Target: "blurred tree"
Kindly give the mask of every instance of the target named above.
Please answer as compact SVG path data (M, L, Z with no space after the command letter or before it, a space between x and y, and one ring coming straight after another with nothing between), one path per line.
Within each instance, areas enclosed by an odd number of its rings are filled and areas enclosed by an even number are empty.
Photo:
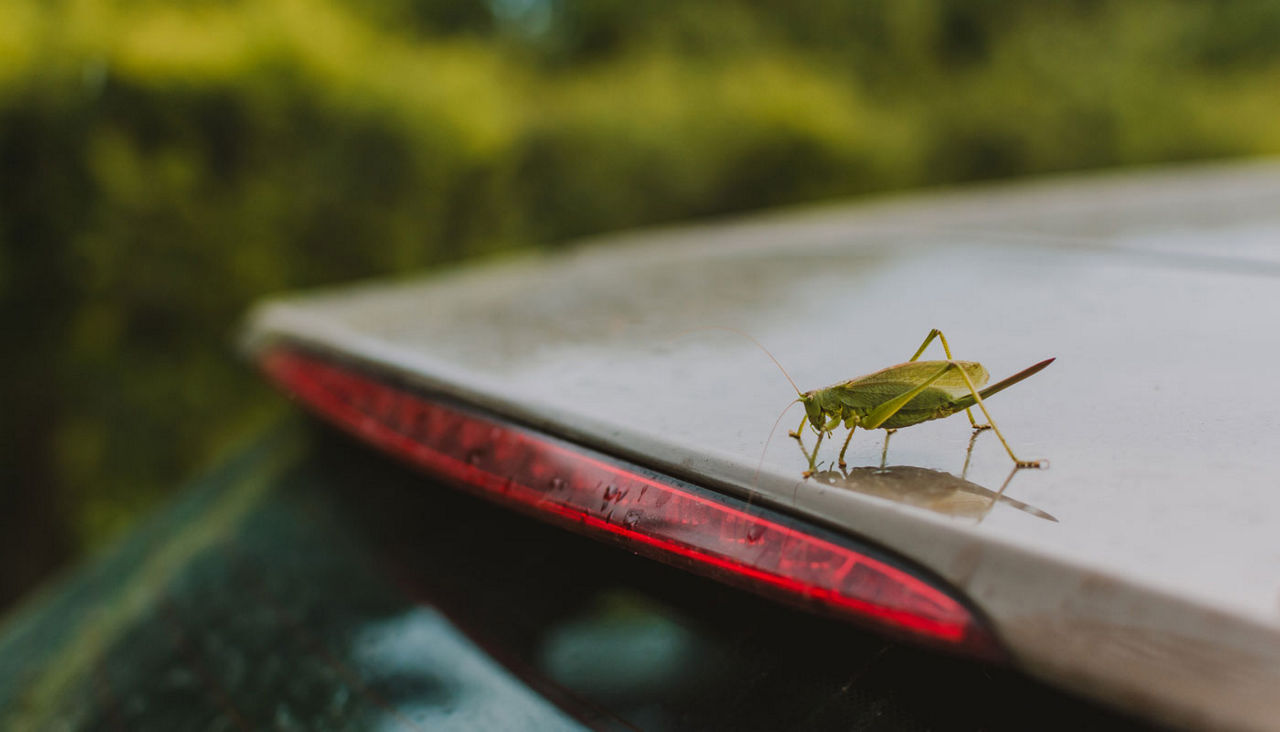
M894 188L1080 168L1280 151L1280 0L1223 3L1087 0L1040 5L950 0L711 1L697 4L569 0L252 0L68 0L7 0L0 8L0 314L7 345L0 382L0 478L10 491L1 529L0 604L14 597L50 568L113 534L277 403L231 352L235 325L249 303L269 292L405 271L609 229Z

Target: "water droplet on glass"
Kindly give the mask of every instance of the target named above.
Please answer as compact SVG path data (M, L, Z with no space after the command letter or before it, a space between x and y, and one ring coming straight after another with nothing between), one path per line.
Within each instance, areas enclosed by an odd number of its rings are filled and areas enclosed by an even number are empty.
M766 530L764 526L760 524L752 524L748 530L746 536L748 543L754 544L760 540Z
M563 489L567 483L564 479L557 477L553 477L549 483L551 491L557 491Z
M634 528L643 516L643 512L638 509L630 509L624 516L622 523L628 529Z
M605 487L603 495L604 499L609 500L613 498L617 494L617 490L616 486L610 484Z

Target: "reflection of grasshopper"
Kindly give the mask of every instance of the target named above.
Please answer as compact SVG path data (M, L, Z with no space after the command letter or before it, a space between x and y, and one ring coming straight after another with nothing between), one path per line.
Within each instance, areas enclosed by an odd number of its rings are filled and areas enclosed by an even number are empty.
M806 478L816 470L815 459L824 436L842 424L850 431L839 454L839 466L846 467L844 457L856 428L893 430L944 417L965 410L974 429L993 429L1017 468L1048 466L1045 461L1020 459L1014 454L989 413L983 400L1045 368L1053 359L1047 359L980 391L988 379L988 371L979 363L953 360L946 338L939 330L933 329L909 361L863 376L820 389L802 392L792 383L806 412L805 419L791 436L798 440L806 420L818 434L812 454L808 454L809 466ZM917 361L934 337L940 340L947 357L945 361ZM975 404L987 418L987 424L979 426L968 411Z
M885 438L885 449L879 467L862 467L845 470L819 470L813 474L814 479L827 485L887 499L954 517L971 518L981 522L997 503L1002 503L1030 515L1057 523L1056 518L1040 509L1006 496L1005 491L1019 470L1014 467L996 492L966 479L975 439L979 433L975 432L970 439L963 467L958 477L946 472L911 466L885 466L888 442L888 433Z

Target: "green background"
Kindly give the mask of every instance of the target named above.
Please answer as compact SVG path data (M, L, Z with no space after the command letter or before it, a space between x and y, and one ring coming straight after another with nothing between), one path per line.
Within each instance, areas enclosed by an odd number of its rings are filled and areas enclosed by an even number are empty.
M270 292L419 270L520 248L547 247L585 233L889 190L1067 170L1280 153L1280 2L1084 1L1049 3L923 0L671 3L567 0L415 1L295 0L7 0L0 4L0 323L5 341L0 396L0 607L50 571L121 532L183 479L282 407L234 353L235 326L250 303Z

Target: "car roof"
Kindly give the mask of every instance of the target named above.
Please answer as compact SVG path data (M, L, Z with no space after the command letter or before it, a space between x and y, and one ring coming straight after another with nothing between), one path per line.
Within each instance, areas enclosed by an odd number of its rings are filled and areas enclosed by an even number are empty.
M1082 177L897 197L601 238L551 253L510 257L414 279L371 283L277 299L255 310L247 332L251 350L285 338L345 354L590 446L874 540L921 563L957 586L984 611L1020 662L1033 672L1169 719L1265 727L1280 711L1280 489L1269 459L1280 436L1280 401L1268 381L1280 354L1274 314L1280 313L1280 164L1258 163ZM1050 469L1016 472L994 435L972 433L962 416L911 427L893 436L885 451L881 432L855 434L847 478L826 465L814 479L802 479L807 460L787 433L803 413L793 406L774 433L775 420L797 393L745 333L765 344L804 391L908 360L932 327L944 331L956 358L984 363L995 381L1048 357L1058 358L1048 369L990 399L990 411L1019 457L1049 459ZM839 440L824 443L821 461L833 461Z

